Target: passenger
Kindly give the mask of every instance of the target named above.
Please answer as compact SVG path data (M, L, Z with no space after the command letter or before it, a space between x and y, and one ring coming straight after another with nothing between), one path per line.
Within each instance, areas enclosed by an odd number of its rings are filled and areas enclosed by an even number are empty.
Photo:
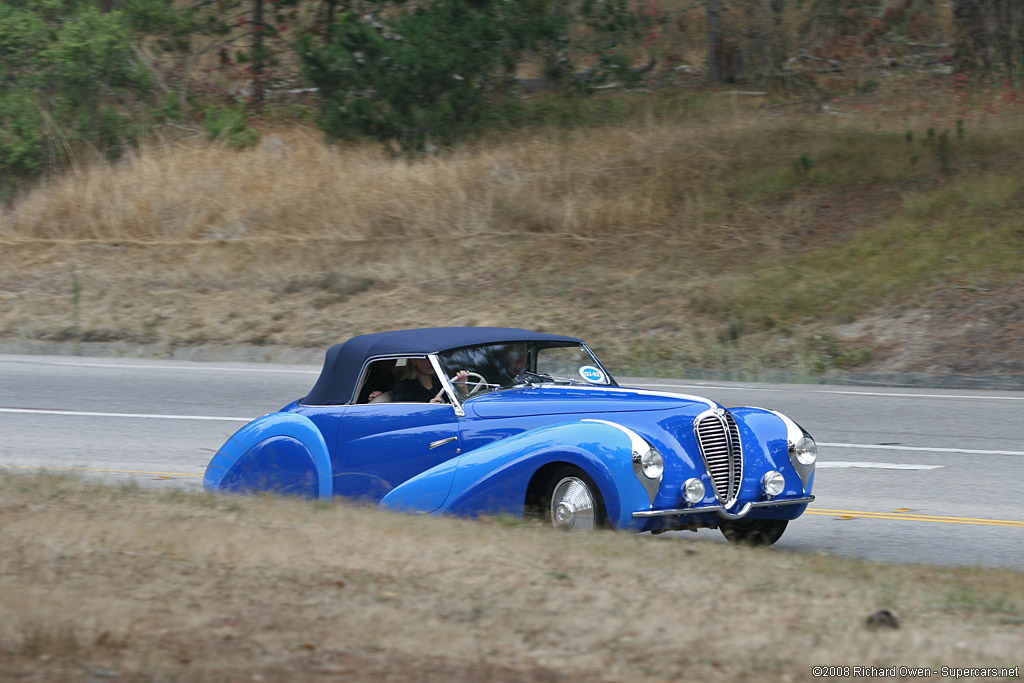
M410 360L405 376L396 383L393 389L395 402L414 402L445 403L447 398L443 391L443 386L434 373L433 366L428 358L415 358ZM457 374L456 381L464 382L466 374L464 370ZM457 388L461 394L465 392L464 385L458 383Z
M361 391L357 403L367 403L380 396L385 392L391 390L395 382L394 370L398 359L387 359L371 363L367 379Z

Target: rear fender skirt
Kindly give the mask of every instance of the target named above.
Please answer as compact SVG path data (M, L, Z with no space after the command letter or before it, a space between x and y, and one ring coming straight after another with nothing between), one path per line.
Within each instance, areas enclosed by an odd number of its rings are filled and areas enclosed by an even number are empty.
M309 418L295 413L280 412L266 415L244 426L225 443L207 466L203 483L205 490L212 492L252 493L268 491L286 495L299 495L309 498L330 499L332 495L331 465L326 443L320 431Z
M545 465L563 462L580 468L592 478L600 490L609 520L615 528L640 528L644 521L633 519L632 512L651 508L649 494L637 478L632 464L632 444L627 432L612 424L588 421L574 421L552 425L528 431L491 443L431 469L393 489L379 504L383 507L404 510L416 509L415 501L422 498L422 488L436 482L450 483L450 493L439 508L422 512L446 513L472 516L482 513L523 516L527 489L534 474ZM447 477L453 467L457 468L453 480Z

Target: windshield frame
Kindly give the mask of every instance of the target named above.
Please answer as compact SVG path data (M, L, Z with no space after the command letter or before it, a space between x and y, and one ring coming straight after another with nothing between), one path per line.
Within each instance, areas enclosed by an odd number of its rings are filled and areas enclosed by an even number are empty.
M460 407L469 400L493 392L525 387L565 386L614 387L620 386L586 342L517 341L486 344L479 344L451 349L436 354L436 363L442 371L439 375L442 383L450 387L452 397L456 399ZM580 367L591 365L599 369L607 381L603 383L590 382L580 377L563 377L537 373L538 353L551 348L572 348L581 350L589 359L589 363L584 362ZM488 367L461 367L468 364L459 362L458 354L468 354L475 350L484 357L493 359L495 352L487 349L501 349L504 353L511 347L520 343L526 347L527 357L523 372L516 377L516 381L505 383L496 383L495 368L493 363ZM487 382L488 389L468 397L462 396L456 384L449 379L456 375L461 369L480 374ZM532 376L536 381L526 378L522 381L517 381L526 375ZM473 381L468 387L478 386ZM481 369L490 370L486 375Z

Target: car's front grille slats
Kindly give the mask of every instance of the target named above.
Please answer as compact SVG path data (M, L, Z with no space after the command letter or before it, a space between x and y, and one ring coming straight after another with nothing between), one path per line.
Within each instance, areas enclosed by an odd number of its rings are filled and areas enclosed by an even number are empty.
M704 462L707 468L715 495L723 506L730 507L736 500L742 480L743 459L738 427L732 415L723 409L713 409L699 415L694 422L694 429Z

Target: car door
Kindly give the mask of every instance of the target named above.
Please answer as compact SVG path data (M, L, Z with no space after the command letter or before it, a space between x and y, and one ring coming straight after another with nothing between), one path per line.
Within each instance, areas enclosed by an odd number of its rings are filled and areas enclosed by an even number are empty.
M376 503L395 487L420 473L458 456L460 451L458 418L454 406L447 404L411 403L382 403L348 406L343 418L339 421L336 446L332 460L335 495ZM454 474L454 467L450 472L432 479L432 484L417 507L428 511L438 508L447 497Z

